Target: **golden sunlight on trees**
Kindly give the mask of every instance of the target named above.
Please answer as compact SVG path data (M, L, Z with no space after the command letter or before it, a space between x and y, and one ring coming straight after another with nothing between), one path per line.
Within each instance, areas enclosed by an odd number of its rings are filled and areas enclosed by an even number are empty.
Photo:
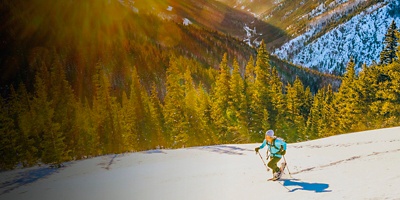
M80 159L113 153L131 152L162 148L178 148L201 145L256 142L263 138L266 130L272 129L289 142L295 142L314 139L355 131L400 125L400 63L398 56L383 64L365 65L359 73L355 72L353 59L348 60L345 74L341 79L279 61L268 53L264 42L255 50L236 39L218 32L194 26L186 27L171 21L166 22L150 14L139 15L123 7L120 2L91 0L80 2L31 0L29 4L18 1L6 0L1 4L10 9L0 16L4 20L5 31L1 36L6 47L0 51L7 53L0 60L1 69L0 106L0 169L12 169L19 165L26 167L41 163L59 166L65 161ZM396 55L400 55L398 46L392 49ZM399 32L394 30L392 36L398 38Z

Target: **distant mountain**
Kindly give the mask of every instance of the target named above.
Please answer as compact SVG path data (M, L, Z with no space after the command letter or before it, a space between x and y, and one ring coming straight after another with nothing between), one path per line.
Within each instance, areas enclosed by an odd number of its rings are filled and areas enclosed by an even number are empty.
M197 82L201 82L209 87L213 82L218 67L224 53L228 53L228 58L231 63L235 57L243 68L251 55L256 56L256 50L253 42L264 39L271 43L286 35L282 31L262 21L247 13L242 12L218 2L210 0L194 1L171 1L167 0L153 1L131 1L127 0L105 1L90 0L81 2L28 0L30 1L6 0L1 3L1 27L5 30L0 33L1 43L0 50L1 54L0 65L0 90L3 95L11 84L15 86L24 82L28 89L32 89L36 72L42 68L46 68L49 72L56 62L61 62L65 68L67 77L78 97L90 97L92 93L91 81L98 66L106 69L116 94L128 89L132 68L136 67L142 80L142 84L149 90L154 83L162 93L165 84L166 70L169 64L170 56L182 56L193 60L194 64L193 76ZM306 86L312 86L315 92L318 88L338 79L316 73L282 61L275 57L271 57L272 61L281 73L284 81L292 81L297 74L303 74L301 78ZM247 38L246 30L256 34L264 30L267 34L259 35L259 38ZM257 30L251 29L251 22L258 25Z
M234 1L224 0L219 1L239 10L251 14L259 19L280 29L285 31L287 36L282 46L275 46L282 44L282 41L269 43L274 45L270 46L272 52L279 57L295 64L319 70L323 72L342 74L347 63L352 56L355 60L357 70L360 70L362 64L371 65L374 60L378 60L379 54L383 47L382 42L387 29L392 20L400 25L400 10L399 1L395 0L327 0L323 1L311 0L238 0ZM261 32L258 34L265 34Z
M29 0L30 1L4 0L1 7L0 24L4 31L0 33L1 45L0 74L1 78L0 87L5 90L7 85L17 86L21 81L31 88L37 70L44 66L49 71L55 60L60 59L66 67L67 76L77 94L90 94L90 82L97 66L107 69L114 88L118 91L125 89L133 67L137 68L144 85L149 88L155 82L160 88L164 84L166 68L169 66L169 56L182 56L194 60L197 68L202 68L206 71L211 68L215 73L224 53L228 53L229 59L236 58L241 65L245 65L250 56L255 54L255 49L233 37L202 26L186 26L181 20L179 23L158 17L150 13L141 12L141 7L136 8L126 2L89 0L80 2ZM212 74L200 72L207 75L194 75L208 86L212 84ZM153 6L163 6L162 2L155 1ZM152 3L147 1L149 9L150 11ZM167 14L168 11L168 6L164 6Z
M273 46L277 47L283 44L288 38L287 32L269 22L260 19L252 13L236 8L231 4L224 4L227 2L221 2L214 0L141 0L137 1L129 0L119 0L122 4L127 5L132 8L133 11L141 14L150 13L154 14L164 19L173 20L178 23L189 23L215 30L219 31L228 35L234 36L240 40L245 41L251 46L257 46L263 39L269 48Z
M357 65L355 69L360 70L363 63L370 65L375 61L379 62L379 55L383 48L383 43L384 37L390 24L393 20L400 25L400 3L397 1L387 1L374 4L365 9L360 10L360 12L352 17L346 18L343 22L330 27L321 25L312 27L305 33L293 39L274 51L274 54L283 59L288 60L296 64L319 70L320 71L338 74L342 74L348 61L353 57Z

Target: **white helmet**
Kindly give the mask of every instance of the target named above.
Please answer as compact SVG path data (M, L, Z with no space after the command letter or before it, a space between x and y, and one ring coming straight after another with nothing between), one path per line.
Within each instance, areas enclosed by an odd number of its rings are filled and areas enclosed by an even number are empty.
M266 132L266 136L268 136L273 137L274 135L274 131L273 130L269 130Z

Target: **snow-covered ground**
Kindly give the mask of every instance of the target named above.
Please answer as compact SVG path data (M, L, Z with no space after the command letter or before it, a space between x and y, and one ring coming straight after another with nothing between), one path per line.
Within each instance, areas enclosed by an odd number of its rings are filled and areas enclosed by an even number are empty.
M36 200L87 199L113 199L117 200L132 199L169 199L173 200L180 199L286 199L400 199L400 133L400 127L384 129L341 135L301 143L289 144L286 159L293 178L289 178L287 170L283 180L276 182L267 181L271 176L271 171L267 172L259 156L255 154L254 148L261 144L227 145L209 146L170 150L158 150L118 155L111 155L67 163L65 168L57 169L50 169L43 166L0 173L0 199ZM261 154L266 157L264 149ZM284 188L281 184L287 187L290 191Z
M281 48L275 50L273 53L279 57L299 65L312 68L313 67L325 72L331 72L340 67L345 67L352 56L357 64L357 70L360 70L363 63L371 65L373 61L379 61L379 55L383 48L383 41L390 23L394 20L399 27L400 19L399 10L393 9L399 7L399 0L386 0L385 4L383 3L377 3L351 19L328 32L312 42L308 41L319 32L321 27L317 26L311 29L304 34L297 37L283 45Z

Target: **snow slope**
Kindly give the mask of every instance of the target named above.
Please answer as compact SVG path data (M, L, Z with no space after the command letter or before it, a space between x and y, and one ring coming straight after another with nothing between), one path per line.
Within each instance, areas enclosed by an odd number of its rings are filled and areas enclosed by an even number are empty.
M58 200L65 199L119 199L192 199L267 199L271 197L282 199L400 199L400 137L400 127L392 128L341 135L301 143L289 144L286 159L293 178L288 177L287 170L281 183L291 190L290 192L277 182L266 181L271 177L271 171L267 172L259 156L255 154L254 148L261 144L228 145L210 146L171 150L157 150L127 154L104 156L86 160L67 163L63 169L50 169L43 166L0 173L0 199ZM266 157L263 149L262 156Z

